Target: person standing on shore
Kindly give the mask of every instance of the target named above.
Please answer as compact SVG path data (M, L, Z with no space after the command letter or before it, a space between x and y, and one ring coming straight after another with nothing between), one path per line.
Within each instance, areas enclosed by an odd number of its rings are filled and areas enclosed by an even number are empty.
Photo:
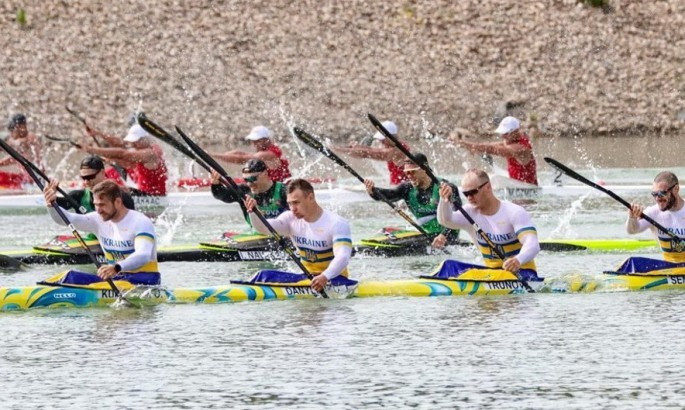
M381 142L382 147L371 147L360 145L349 147L336 146L334 150L347 153L353 157L360 158L367 158L386 162L390 177L390 185L398 185L408 180L407 176L403 170L403 166L405 155L396 147L392 141L387 140L379 130L373 135L373 139ZM384 121L381 125L395 137L398 133L398 127L393 121ZM409 146L405 142L401 142L404 147L409 150Z
M535 185L538 185L535 157L533 153L532 145L529 138L524 132L520 130L520 121L514 117L509 116L504 118L494 132L500 135L502 141L491 143L477 143L454 139L451 140L456 144L466 149L473 154L488 154L500 156L506 158L507 162L509 177L513 179Z
M267 171L269 179L276 182L285 182L292 176L289 167L289 162L283 155L282 150L272 142L272 132L265 126L260 125L253 128L249 134L245 137L252 145L256 152L252 153L239 150L233 150L221 153L217 152L210 153L213 157L229 163L242 164L251 159L257 159L263 161L268 167Z

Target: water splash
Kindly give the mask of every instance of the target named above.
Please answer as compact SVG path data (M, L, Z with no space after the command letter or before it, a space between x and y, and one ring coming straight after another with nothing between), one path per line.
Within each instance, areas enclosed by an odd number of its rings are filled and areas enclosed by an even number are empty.
M572 229L571 222L578 212L583 207L583 203L591 194L591 192L587 192L571 203L570 207L565 210L563 215L560 218L557 226L549 235L548 239L561 238L577 238L578 234Z

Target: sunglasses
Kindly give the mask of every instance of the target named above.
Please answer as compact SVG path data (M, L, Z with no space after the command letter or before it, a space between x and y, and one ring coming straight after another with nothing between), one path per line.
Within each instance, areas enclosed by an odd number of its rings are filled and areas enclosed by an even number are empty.
M254 176L244 177L245 184L246 183L253 183L257 181L258 177L258 175L252 175Z
M667 196L674 187L678 185L678 183L675 184L665 190L659 191L655 191L651 192L651 196L654 198L662 198Z
M87 175L80 175L81 179L85 181L93 180L97 175L99 172L99 171L93 174Z
M476 195L480 190L482 188L487 184L490 182L488 181L485 182L479 186L477 188L462 192L463 195L468 198L469 197Z

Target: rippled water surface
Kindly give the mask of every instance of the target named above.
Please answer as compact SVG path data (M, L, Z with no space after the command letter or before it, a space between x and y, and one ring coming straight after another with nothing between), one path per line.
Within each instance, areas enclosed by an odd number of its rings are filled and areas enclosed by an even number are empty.
M257 302L222 305L167 305L134 309L62 309L0 314L0 361L3 408L221 408L240 407L361 408L414 406L428 408L609 408L682 407L685 375L682 319L685 315L685 294L678 292L619 292L579 294L527 294L498 297L390 298ZM613 200L594 194L581 202L578 197L547 197L525 205L533 214L542 237L624 237L625 210ZM213 237L223 230L242 230L241 216L228 205L173 209L157 221L158 234L168 243L190 243ZM163 263L163 280L169 287L225 284L232 278L247 278L259 268L274 266L267 263L187 263ZM64 231L41 212L26 214L1 214L0 247L23 249ZM620 263L628 254L542 253L537 260L541 275L554 278L573 273L595 275ZM351 275L359 279L407 278L430 272L444 256L389 259L371 258L352 260ZM402 223L381 204L365 202L331 204L352 221L355 240L374 233L381 226ZM0 286L27 285L58 271L60 267L44 266L0 275ZM472 249L457 249L455 258L478 262ZM629 200L650 201L645 192L627 195ZM648 181L652 171L631 171L638 178ZM648 250L643 255L660 257Z

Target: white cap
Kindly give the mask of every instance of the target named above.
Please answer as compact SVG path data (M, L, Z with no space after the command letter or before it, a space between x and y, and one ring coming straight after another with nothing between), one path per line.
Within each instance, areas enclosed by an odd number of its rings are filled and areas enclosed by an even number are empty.
M149 137L151 135L145 131L140 125L136 123L129 129L128 133L124 139L124 141L129 142L136 142L145 137Z
M511 116L503 118L499 125L495 131L495 133L502 135L512 132L520 128L520 124L519 120Z
M251 131L245 138L246 140L255 141L262 139L269 138L271 138L272 134L270 130L264 126L260 125L255 127L251 130Z
M398 131L397 127L395 123L391 121L384 121L383 123L382 121L382 126L391 134L395 136L397 135ZM385 139L385 136L379 131L373 135L373 139L381 140Z

